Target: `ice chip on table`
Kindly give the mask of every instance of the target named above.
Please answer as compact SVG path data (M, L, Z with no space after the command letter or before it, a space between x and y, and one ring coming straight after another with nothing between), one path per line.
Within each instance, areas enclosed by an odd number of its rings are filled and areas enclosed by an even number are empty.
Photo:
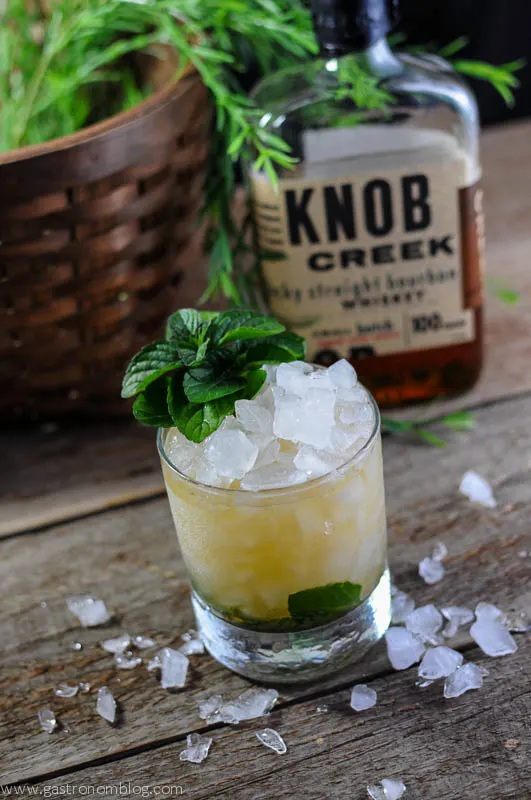
M420 576L429 586L441 581L445 574L445 568L441 561L432 557L426 557L419 562L418 568L418 572Z
M202 453L202 449L201 445L192 442L185 437L181 432L174 428L168 436L165 443L165 451L171 463L177 467L185 475L192 476L196 465Z
M335 394L332 390L309 388L303 397L292 394L287 394L275 387L275 398L274 432L276 436L298 443L311 445L319 449L323 449L329 446L331 441L331 432L335 422L334 417Z
M466 607L454 606L441 607L441 611L447 622L442 632L443 637L448 638L455 636L460 627L462 627L470 623L474 620L474 614L472 610Z
M495 508L497 504L490 484L481 476L476 472L472 470L468 470L463 476L459 488L460 493L466 496L470 501L487 508Z
M57 726L57 721L55 715L53 711L49 709L40 709L38 712L38 719L42 729L49 734L53 733Z
M415 609L415 602L410 595L394 587L393 586L391 598L391 606L392 622L395 626L401 623L405 623L407 617Z
M159 654L157 654L150 660L148 662L146 666L147 671L151 672L160 669L162 664L161 658Z
M448 554L446 546L443 542L438 542L433 549L431 556L425 558L419 563L418 568L419 574L428 585L432 585L442 580L445 574L445 569L442 563L443 560Z
M209 724L220 721L218 715L223 704L223 697L219 693L208 697L199 703L198 708L199 716Z
M150 637L142 635L136 635L133 639L133 645L138 649L147 649L155 646L156 642Z
M315 478L331 472L341 466L344 460L342 457L325 451L320 451L308 445L302 445L294 458L294 464L297 469L305 473L308 477Z
M181 761L186 761L197 764L201 763L208 755L212 742L212 738L202 736L195 733L187 734L187 747L182 751L180 753L179 757Z
M364 684L360 684L353 687L351 694L350 704L353 709L358 712L371 708L377 703L377 694L375 690Z
M196 630L191 629L180 636L184 643L179 648L180 652L187 656L189 655L204 654L205 648L202 640Z
M463 662L463 658L462 654L452 649L445 646L436 646L427 650L419 666L418 671L419 677L432 681L447 677L460 667Z
M98 690L97 702L96 707L97 713L110 723L112 724L115 722L116 716L117 705L112 693L105 685Z
M235 411L236 417L246 433L254 433L271 440L273 436L273 416L270 411L253 400L242 399L235 402Z
M212 434L208 439L205 445L205 458L220 476L234 480L241 479L254 466L258 453L258 448L243 431L232 429L220 430Z
M91 686L89 682L81 681L79 684L79 689L80 693L85 694L89 692L91 687Z
M470 629L470 634L472 638L485 654L492 657L498 657L514 653L517 649L517 645L515 640L504 624L504 617L497 618L484 613L478 616L476 611L477 620L472 625Z
M287 751L287 747L283 739L276 730L269 728L264 729L256 732L256 736L261 743L278 754L285 754Z
M110 621L112 617L105 604L101 599L95 598L87 594L82 595L78 595L67 598L66 602L69 610L73 615L77 617L83 627L93 627L104 624Z
M224 702L222 695L214 695L208 698L199 705L199 711L201 718L205 719L208 723L221 722L232 724L236 724L241 721L257 718L268 713L277 701L278 697L278 691L274 689L250 688L238 696L235 700Z
M327 375L334 386L338 389L349 389L354 387L357 382L357 375L355 369L349 362L344 359L340 359L329 367L327 371Z
M406 785L401 780L385 778L382 780L380 785L367 785L367 793L372 800L398 800L402 797L406 790Z
M100 641L101 647L109 653L114 654L122 653L131 645L131 638L129 634L125 633L115 637Z
M78 693L79 689L79 684L71 685L64 683L60 683L54 690L55 695L62 698L69 698L74 697Z
M480 668L475 664L468 662L460 667L454 672L446 678L444 686L444 697L448 699L457 697L472 689L478 689L482 687L483 683L483 676Z
M386 800L398 800L402 797L406 790L406 785L400 780L395 779L383 778L381 783L385 793Z
M218 488L227 488L232 484L232 479L227 477L221 476L205 458L201 458L198 462L195 471L195 478L198 482Z
M142 658L137 656L131 656L124 653L116 653L114 657L114 663L118 669L127 670L134 669L142 663Z
M182 688L185 686L189 663L188 658L180 652L169 647L165 647L160 651L161 667L161 686L166 689L177 688Z
M281 488L298 484L306 480L307 476L305 473L297 469L293 463L291 467L283 463L275 462L266 466L254 469L243 478L240 485L242 489L250 491L257 491Z
M432 604L428 604L417 608L408 615L405 622L407 629L416 634L424 641L430 644L435 645L440 644L442 640L439 634L443 624L443 617L437 608Z
M385 634L388 658L394 669L399 670L404 670L421 660L426 648L424 644L418 636L406 628L400 627L390 627Z

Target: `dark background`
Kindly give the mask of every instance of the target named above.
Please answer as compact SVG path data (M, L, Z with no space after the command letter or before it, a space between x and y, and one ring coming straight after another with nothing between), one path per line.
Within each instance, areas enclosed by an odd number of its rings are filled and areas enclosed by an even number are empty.
M479 105L482 124L489 125L512 119L531 116L531 0L399 0L399 20L395 28L407 36L405 45L432 43L443 45L463 35L469 39L468 45L458 54L464 58L480 59L498 65L524 57L528 64L517 73L521 86L515 93L515 107L507 108L503 100L492 87L484 82L471 80Z

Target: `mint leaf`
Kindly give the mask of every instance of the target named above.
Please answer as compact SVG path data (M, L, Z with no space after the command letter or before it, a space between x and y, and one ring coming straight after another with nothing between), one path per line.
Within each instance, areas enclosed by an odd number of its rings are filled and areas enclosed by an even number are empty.
M199 345L202 341L210 324L210 319L206 317L200 312L194 309L181 309L170 316L168 320L166 329L167 339L188 343L190 342Z
M267 375L266 371L262 369L256 369L248 372L246 379L247 380L245 393L242 397L236 399L253 399L258 393L266 381Z
M142 391L150 384L166 373L179 368L183 366L177 347L174 343L161 340L147 345L132 359L127 368L123 379L121 395L124 399L131 397Z
M213 340L217 345L221 345L236 341L261 338L278 334L285 330L284 326L276 320L253 311L237 309L231 309L220 313L212 323L212 332Z
M206 356L210 342L208 338L197 347L192 344L179 344L177 345L180 357L186 366L197 366L203 362Z
M221 352L211 354L201 365L188 370L183 379L183 386L184 392L189 401L193 403L203 403L233 394L245 386L245 379L233 374L234 360L231 354Z
M234 412L234 407L236 399L234 396L224 397L202 404L194 404L187 402L179 405L181 399L178 389L171 384L168 393L168 403L171 410L173 421L183 435L192 442L200 443L217 429L228 415Z
M172 427L173 421L168 411L167 402L167 378L163 377L148 386L143 393L138 396L133 405L133 413L136 419L142 423L147 425L159 427Z
M289 595L288 602L288 607L290 615L297 624L322 624L329 619L347 612L360 603L361 594L361 585L345 581L304 590Z
M444 416L440 421L447 427L458 432L475 429L475 419L473 413L466 411L456 411Z
M294 333L289 332L285 332L251 345L245 354L245 361L248 366L268 364L275 364L297 360L304 360L306 352L306 342L302 337Z

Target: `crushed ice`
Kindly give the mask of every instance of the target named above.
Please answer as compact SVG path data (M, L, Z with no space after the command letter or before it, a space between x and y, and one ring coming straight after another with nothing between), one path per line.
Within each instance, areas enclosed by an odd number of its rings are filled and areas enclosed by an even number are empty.
M353 710L359 712L373 707L377 701L377 694L375 690L364 684L360 684L353 687L351 694L351 699L350 704Z
M432 645L442 644L442 638L439 633L443 624L443 617L437 608L432 603L427 605L419 607L412 611L407 617L405 623L408 630L417 635L425 642Z
M124 633L116 637L107 639L100 642L102 648L112 654L116 654L123 653L131 645L131 638L129 634Z
M408 668L419 661L422 657L426 648L421 638L411 631L402 627L390 627L385 634L388 658L394 669L399 670L403 670Z
M438 542L435 546L430 557L427 557L421 560L418 566L418 570L419 574L428 585L432 585L442 580L445 574L445 568L442 562L448 553L446 546L442 542Z
M476 664L469 662L457 668L457 670L447 677L444 686L444 697L448 699L458 697L468 691L481 688L483 684L483 677L482 672Z
M269 728L264 729L256 732L256 736L263 745L269 748L278 754L285 754L287 751L287 747L284 740L276 730Z
M147 649L155 646L156 642L150 637L142 635L137 635L133 637L133 644L135 648L140 649Z
M115 723L116 717L117 705L112 693L105 685L98 690L96 709L98 714L111 724Z
M463 476L459 488L460 493L467 497L470 501L487 508L495 508L497 504L491 486L483 477L473 470L468 470Z
M66 603L69 610L73 615L77 617L83 627L92 627L104 624L108 622L112 619L112 615L108 610L105 604L102 600L87 594L83 595L78 595L67 598Z
M78 692L80 687L78 684L74 685L70 685L65 683L60 683L54 690L55 695L62 698L70 698L75 696Z
M476 620L470 628L470 635L485 654L492 657L498 657L514 653L517 649L517 643L507 628L505 615L494 605L482 602L478 604L475 611L476 615Z
M179 647L179 651L186 656L200 654L205 654L205 648L202 640L196 630L191 629L180 636L184 643Z
M406 790L406 786L400 779L394 779L384 778L379 785L367 785L367 793L372 800L398 800L402 797Z
M270 711L278 699L279 695L276 689L264 689L255 687L248 689L238 696L235 700L224 702L222 695L212 695L199 704L199 716L209 724L220 722L231 724L236 724L242 721L252 719L263 716Z
M169 647L165 647L160 652L161 686L166 689L181 688L185 686L189 663L188 658L182 653Z
M38 712L38 719L42 729L49 734L53 733L57 726L57 721L55 715L53 711L49 709L40 709Z
M168 436L166 447L169 458L181 471L201 482L221 488L230 487L236 481L236 487L249 491L275 489L298 484L336 470L357 453L370 437L374 422L374 412L368 395L358 383L355 369L345 360L340 360L327 369L317 369L304 362L281 363L276 370L267 369L268 382L254 400L238 400L235 405L235 415L227 417L219 428L201 444L190 443L174 428Z
M202 736L196 733L187 735L187 747L182 751L180 753L179 757L181 761L186 761L197 764L201 763L208 755L212 742L212 738Z

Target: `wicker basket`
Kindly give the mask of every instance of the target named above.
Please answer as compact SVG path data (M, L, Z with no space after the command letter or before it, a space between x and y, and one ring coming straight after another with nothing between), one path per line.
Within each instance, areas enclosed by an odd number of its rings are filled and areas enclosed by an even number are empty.
M186 271L198 271L201 234L196 224L208 143L208 93L196 75L189 75L176 84L170 84L133 109L73 135L39 146L0 155L0 406L2 417L55 415L75 412L92 415L115 414L129 410L119 397L122 372L129 358L147 341L159 335L166 316L183 302L182 287Z

